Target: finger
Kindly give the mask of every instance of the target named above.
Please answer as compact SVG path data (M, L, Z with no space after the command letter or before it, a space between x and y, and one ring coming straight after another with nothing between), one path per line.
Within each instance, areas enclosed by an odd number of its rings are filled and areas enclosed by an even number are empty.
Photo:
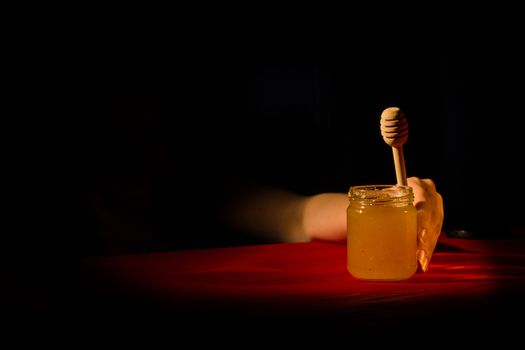
M426 272L428 269L429 260L430 260L426 252L426 250L422 249L418 249L417 254L418 270L420 270L422 272Z
M417 259L420 271L426 272L434 250L441 232L441 224L443 220L443 208L442 197L436 190L435 183L430 179L425 179L421 180L413 177L410 182L413 187L414 195L415 199L414 204L418 210L418 244Z
M423 229L418 232L418 243L417 260L421 271L426 272L428 269L428 265L432 257L438 241L442 231L442 225L441 221L437 221L439 222L434 222L434 226L429 229Z

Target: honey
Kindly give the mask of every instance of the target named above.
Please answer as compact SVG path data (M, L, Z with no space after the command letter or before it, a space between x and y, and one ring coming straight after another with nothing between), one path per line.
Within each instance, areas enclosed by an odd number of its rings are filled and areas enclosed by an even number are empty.
M389 281L396 281L410 278L417 270L416 250L417 246L417 212L413 204L413 195L412 188L407 186L381 185L372 185L368 186L355 186L350 188L349 195L350 202L347 211L347 267L350 274L356 278L364 280Z

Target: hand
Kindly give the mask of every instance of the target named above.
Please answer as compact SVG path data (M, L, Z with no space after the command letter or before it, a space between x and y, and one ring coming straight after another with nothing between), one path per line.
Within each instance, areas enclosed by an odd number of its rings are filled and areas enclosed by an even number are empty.
M407 179L408 185L413 188L414 196L414 205L417 210L418 241L417 248L417 258L419 271L426 272L431 258L441 232L444 216L443 202L442 197L436 190L434 182L430 179L422 179L415 177L411 177Z

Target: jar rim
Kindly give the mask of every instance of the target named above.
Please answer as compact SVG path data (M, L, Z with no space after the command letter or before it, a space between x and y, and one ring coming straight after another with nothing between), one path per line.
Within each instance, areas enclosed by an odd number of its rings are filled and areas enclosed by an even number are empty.
M388 184L372 184L370 185L361 185L351 186L348 192L349 199L356 198L364 200L368 199L379 200L387 200L405 198L413 196L413 191L412 187L406 185Z
M371 184L369 185L355 185L350 187L350 189L361 190L381 190L391 188L396 189L394 188L407 189L412 189L412 186L393 184Z

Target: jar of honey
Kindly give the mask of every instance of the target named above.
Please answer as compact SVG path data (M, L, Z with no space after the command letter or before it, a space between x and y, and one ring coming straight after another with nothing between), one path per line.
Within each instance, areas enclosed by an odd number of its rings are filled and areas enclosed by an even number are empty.
M347 209L347 267L350 274L356 278L364 280L387 281L396 281L410 278L417 271L417 260L416 256L417 244L417 211L413 205L414 195L411 187L396 185L368 185L351 187L348 194L350 203Z

